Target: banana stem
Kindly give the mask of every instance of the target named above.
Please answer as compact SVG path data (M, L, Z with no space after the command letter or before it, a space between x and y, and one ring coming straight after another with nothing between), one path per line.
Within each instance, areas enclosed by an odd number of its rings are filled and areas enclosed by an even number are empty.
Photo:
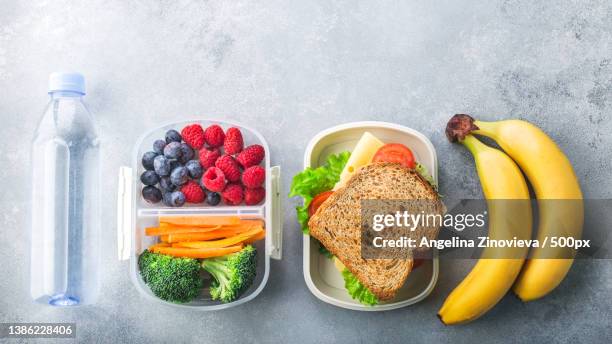
M466 135L464 139L461 142L472 154L475 158L477 155L477 153L487 148L487 146L479 140L472 135L470 134L471 135Z
M495 140L497 140L497 134L498 124L494 122L487 122L476 120L468 114L456 114L451 118L447 124L445 132L448 139L452 142L462 142L471 134L476 134L486 136Z
M470 116L466 114L455 114L449 121L446 126L445 133L450 142L459 142L463 141L465 137L473 131L478 129L478 127L474 125L474 119Z
M474 124L477 128L478 129L472 131L472 133L489 137L490 138L495 139L496 135L496 126L491 122L485 122L477 120L474 120Z

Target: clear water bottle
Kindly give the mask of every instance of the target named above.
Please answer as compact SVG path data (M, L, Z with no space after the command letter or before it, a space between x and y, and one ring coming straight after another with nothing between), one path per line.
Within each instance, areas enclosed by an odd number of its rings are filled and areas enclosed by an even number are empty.
M31 295L36 302L59 306L68 306L93 303L98 292L100 216L99 211L100 194L99 143L93 118L81 100L85 93L85 84L83 76L77 73L52 73L49 80L50 101L36 131L32 147L32 194L31 249Z

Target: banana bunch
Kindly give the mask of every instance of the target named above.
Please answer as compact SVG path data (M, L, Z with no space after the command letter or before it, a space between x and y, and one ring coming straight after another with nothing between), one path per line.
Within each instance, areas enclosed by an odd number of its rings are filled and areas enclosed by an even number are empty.
M539 220L536 238L542 243L546 237L558 236L581 238L584 215L581 189L571 163L550 137L537 127L526 121L512 120L489 122L478 121L467 115L455 115L448 123L446 133L449 140L461 142L473 154L489 212L489 236L493 239L515 236L519 239L530 238L532 215L526 183L518 167L524 172L533 187L538 202ZM543 297L557 287L564 278L573 263L573 258L553 258L569 256L561 250L540 247L531 248L531 258L525 261L528 252L515 248L513 252L486 249L473 269L448 297L437 315L446 324L464 323L475 319L487 312L512 288L515 294L523 301L530 301ZM497 142L504 152L482 143L471 134L486 136ZM497 204L495 200L526 200L524 201ZM492 259L496 255L505 258Z

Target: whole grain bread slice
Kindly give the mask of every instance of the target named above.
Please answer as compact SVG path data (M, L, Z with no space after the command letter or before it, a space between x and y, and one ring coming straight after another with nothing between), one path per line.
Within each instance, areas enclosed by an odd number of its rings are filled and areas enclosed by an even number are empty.
M361 210L361 200L431 200L443 210L443 206L437 193L430 184L426 181L416 172L396 163L375 163L361 167L344 186L336 191L326 200L309 220L310 235L317 239L347 267L357 278L360 282L382 301L392 299L403 285L411 270L413 262L412 258L378 259L362 259L361 235L362 231ZM417 237L426 236L431 239L437 236L437 228L420 228L409 235Z

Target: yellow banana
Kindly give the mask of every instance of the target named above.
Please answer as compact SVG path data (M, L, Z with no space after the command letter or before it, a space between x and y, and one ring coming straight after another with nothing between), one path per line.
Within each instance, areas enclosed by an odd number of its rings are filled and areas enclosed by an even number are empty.
M527 184L517 165L504 153L494 148L487 146L471 135L461 137L463 143L470 151L474 157L478 173L487 202L489 221L489 238L498 240L511 239L529 239L531 235L532 215ZM528 251L528 248L485 248L481 257L467 277L454 289L445 301L437 316L446 324L456 324L468 322L481 316L494 306L511 288L521 269Z
M451 121L455 120L464 129L469 128L469 132L486 136L496 141L501 147L520 167L525 173L533 188L538 201L539 219L537 239L542 243L546 237L573 237L578 240L581 236L584 217L583 198L579 183L569 160L550 137L537 127L528 122L520 120L510 120L495 122L486 122L475 120L467 115L456 115ZM543 297L559 285L571 267L574 259L551 259L555 257L573 257L573 252L563 248L556 249L538 247L533 249L531 259L527 261L513 289L516 294L524 301L530 301Z

